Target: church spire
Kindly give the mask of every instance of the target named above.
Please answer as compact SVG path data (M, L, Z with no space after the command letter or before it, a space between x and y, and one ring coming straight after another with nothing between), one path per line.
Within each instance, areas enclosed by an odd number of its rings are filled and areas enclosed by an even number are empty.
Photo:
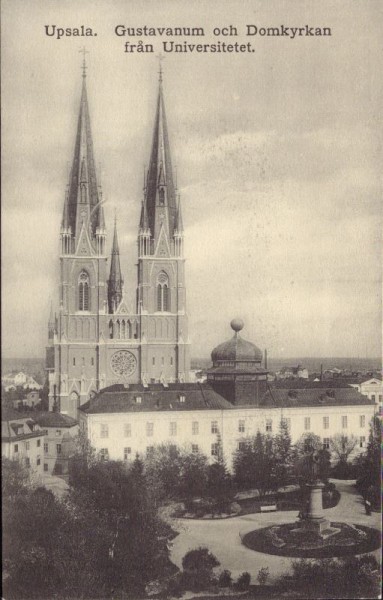
M48 324L48 339L51 340L53 339L55 330L55 319L53 313L53 305L51 300L50 310L50 314Z
M157 239L161 223L167 224L169 238L173 236L175 224L176 212L176 198L174 185L169 141L166 118L164 101L162 69L160 67L159 82L159 86L155 119L151 153L146 185L146 193L145 197L149 228L153 237Z
M108 298L109 312L113 314L116 310L122 299L122 293L123 281L121 273L120 262L119 249L117 231L117 223L115 217L113 243L111 257L110 277L108 283Z
M181 197L179 193L178 196L178 200L176 216L175 223L175 232L180 233L182 233L184 229L183 228L182 210L181 207Z
M77 236L81 233L79 229L82 221L81 214L84 209L78 205L86 205L90 228L90 233L92 237L95 235L96 229L100 222L99 189L97 183L95 164L93 150L93 143L91 131L89 111L87 95L86 80L85 50L81 50L84 54L84 58L82 66L82 86L80 106L73 159L69 182L67 205L64 209L67 213L67 226L71 228L71 233Z

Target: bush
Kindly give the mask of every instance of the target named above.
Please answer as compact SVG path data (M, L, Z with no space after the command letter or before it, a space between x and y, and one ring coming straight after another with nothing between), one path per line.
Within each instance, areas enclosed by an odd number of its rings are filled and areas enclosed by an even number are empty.
M240 591L245 591L249 589L251 577L249 572L243 572L238 578L235 585L236 589Z
M295 589L311 598L357 598L361 597L372 598L378 598L380 589L380 571L378 563L374 556L370 555L341 559L301 560L292 562L292 575L281 579L281 585L287 589Z
M221 587L229 587L232 585L232 581L231 572L228 570L223 570L219 575L218 582L218 586Z
M182 560L182 565L184 570L193 572L206 569L211 570L220 564L216 557L205 547L200 547L190 551L186 553Z
M260 585L264 585L266 584L270 574L268 566L264 568L261 568L258 572L257 576L257 580Z
M358 471L357 467L353 464L345 461L339 461L331 470L331 477L338 479L344 480L351 479L356 479L358 475Z

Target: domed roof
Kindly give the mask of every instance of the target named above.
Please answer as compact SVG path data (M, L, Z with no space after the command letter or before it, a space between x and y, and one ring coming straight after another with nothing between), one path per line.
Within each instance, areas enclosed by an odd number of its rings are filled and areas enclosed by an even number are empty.
M238 332L243 328L244 324L241 319L233 319L230 324L235 333L231 339L219 345L212 351L211 356L213 363L220 361L253 361L258 363L262 361L262 351L254 344L241 338Z

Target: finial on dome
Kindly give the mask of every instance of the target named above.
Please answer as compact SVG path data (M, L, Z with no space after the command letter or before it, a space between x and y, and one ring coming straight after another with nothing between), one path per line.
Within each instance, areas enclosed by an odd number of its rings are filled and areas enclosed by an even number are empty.
M244 324L243 320L239 318L234 318L230 323L231 328L237 333L243 329L244 325Z

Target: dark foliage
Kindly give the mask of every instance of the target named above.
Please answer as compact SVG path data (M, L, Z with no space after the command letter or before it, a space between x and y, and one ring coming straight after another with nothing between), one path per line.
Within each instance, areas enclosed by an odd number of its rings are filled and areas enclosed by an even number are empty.
M293 562L292 569L292 575L280 579L281 589L288 590L294 589L299 593L298 597L313 598L378 598L380 591L380 569L375 557L368 555L342 559L325 559L313 561L302 560Z
M230 571L225 569L219 574L218 581L218 586L221 587L230 587L232 584L232 578L231 573Z
M199 591L208 589L214 579L213 569L220 564L216 558L207 548L201 547L190 551L182 559L183 572L181 578L181 587L185 590Z
M380 477L381 459L381 423L379 417L375 416L371 424L370 429L369 440L366 453L360 456L355 462L357 483L356 484L358 490L365 500L370 501L372 505L376 510L380 510L381 500L381 481Z
M235 588L240 591L245 591L249 589L251 578L250 573L246 572L243 572L238 578L235 584Z

